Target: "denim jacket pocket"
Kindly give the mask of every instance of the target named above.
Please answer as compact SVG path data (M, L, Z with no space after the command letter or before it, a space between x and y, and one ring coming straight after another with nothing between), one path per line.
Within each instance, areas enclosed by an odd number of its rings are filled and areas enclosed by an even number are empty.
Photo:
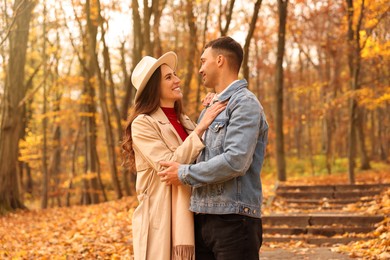
M225 121L215 121L208 127L209 132L207 137L206 144L207 147L213 150L217 149L221 149L224 138L226 132L226 128L227 122Z

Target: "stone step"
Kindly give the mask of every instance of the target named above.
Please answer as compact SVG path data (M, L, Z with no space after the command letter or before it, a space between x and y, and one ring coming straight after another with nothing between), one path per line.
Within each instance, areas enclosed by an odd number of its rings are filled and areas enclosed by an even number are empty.
M390 187L390 184L362 184L360 185L284 185L279 185L275 191L275 195L270 197L265 206L270 206L275 202L281 202L283 206L285 205L289 212L278 214L266 215L262 217L263 224L264 242L278 242L283 243L295 241L302 241L309 244L323 245L346 244L352 241L364 240L369 239L368 234L375 229L375 224L383 220L384 216L377 215L371 216L357 213L340 211L345 205L358 202L369 202L385 188Z
M263 242L266 243L270 242L277 243L288 243L294 241L298 242L299 240L308 244L312 244L320 246L339 244L347 244L351 242L356 241L367 240L371 238L367 237L328 237L298 237L300 236L292 237L274 237L264 236L263 238Z
M308 191L281 191L277 190L276 195L277 197L293 199L321 199L325 198L334 199L359 199L365 197L372 197L381 193L379 189L376 190L362 191L318 191L314 192Z
M311 205L294 203L290 203L288 206L291 211L293 212L312 211L324 210L327 211L341 210L344 206L345 205L319 205L321 204L315 205Z
M383 220L384 216L377 215L375 216L355 215L340 213L342 214L335 214L330 213L328 214L310 214L283 215L267 215L262 217L262 221L264 226L270 226L274 227L279 226L299 227L318 226L330 226L334 225L353 226L365 227L366 226L372 226L377 223Z
M327 192L334 191L356 191L371 190L375 190L379 189L382 190L386 188L390 187L390 183L384 183L382 184L358 184L352 185L348 184L332 185L290 185L280 184L277 188L277 190L282 191L323 191Z
M347 233L368 233L376 229L373 227L293 227L263 227L263 234L268 235L273 235L277 234L284 235L299 235L303 234L314 235L319 235L323 236L330 237L337 235L341 235Z
M373 199L367 198L358 198L338 199L333 199L323 198L319 200L319 199L296 198L295 198L283 198L283 201L287 203L295 204L299 204L320 205L326 204L331 205L344 205L359 202L357 201L364 202L368 202L372 200Z

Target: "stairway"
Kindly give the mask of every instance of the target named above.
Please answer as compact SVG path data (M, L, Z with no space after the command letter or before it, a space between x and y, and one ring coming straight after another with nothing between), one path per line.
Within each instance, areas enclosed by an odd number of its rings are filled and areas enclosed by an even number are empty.
M277 186L275 196L268 201L268 206L276 205L283 208L283 213L273 213L263 216L263 224L264 242L279 242L302 241L311 244L321 245L346 244L350 242L369 238L363 235L375 230L375 224L383 220L385 216L369 215L364 212L349 212L341 209L351 203L362 202L369 202L385 188L390 187L390 184L365 184L363 185L304 185L300 186L284 185Z

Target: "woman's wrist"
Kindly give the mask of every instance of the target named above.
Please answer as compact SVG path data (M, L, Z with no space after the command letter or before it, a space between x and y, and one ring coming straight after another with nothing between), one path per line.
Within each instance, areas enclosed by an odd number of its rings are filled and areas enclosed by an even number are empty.
M197 125L195 129L194 130L195 133L201 138L206 129L200 125Z

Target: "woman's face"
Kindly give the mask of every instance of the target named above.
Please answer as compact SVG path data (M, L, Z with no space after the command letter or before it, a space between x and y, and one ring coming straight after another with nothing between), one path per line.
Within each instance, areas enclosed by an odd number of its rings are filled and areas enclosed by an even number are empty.
M160 90L161 88L160 105L162 107L172 107L173 109L175 101L180 100L183 96L182 92L181 91L180 80L176 75L176 74L168 65L164 64L162 65L161 66L161 77Z

